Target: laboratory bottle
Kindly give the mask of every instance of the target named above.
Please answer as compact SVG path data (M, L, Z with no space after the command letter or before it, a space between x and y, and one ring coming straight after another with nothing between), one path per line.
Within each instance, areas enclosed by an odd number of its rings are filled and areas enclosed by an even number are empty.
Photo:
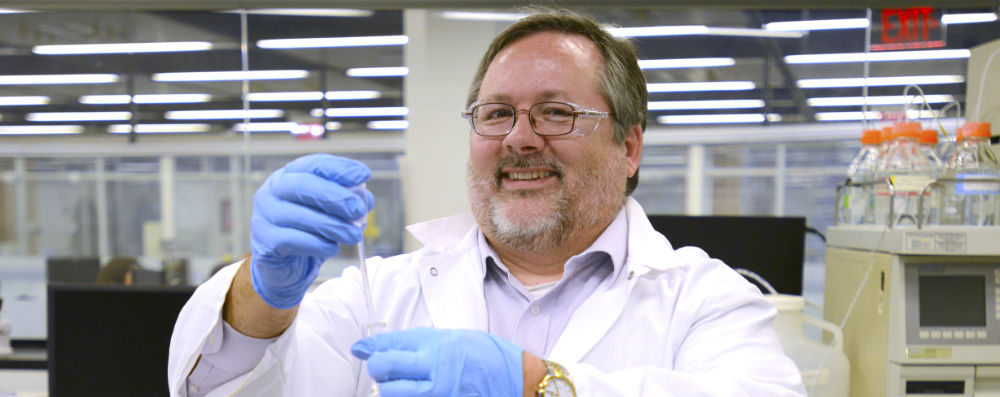
M848 166L846 183L839 222L845 224L854 224L873 223L873 215L872 211L873 199L872 194L873 190L871 185L852 186L851 185L871 181L874 169L877 164L882 139L881 130L864 130L861 137L862 148Z
M800 296L779 294L765 296L778 309L778 315L773 319L773 324L783 350L795 363L799 369L805 386L810 397L848 397L850 372L848 359L843 349L843 333L837 325L804 314L804 298ZM804 331L805 324L816 327L832 335L829 345L810 338Z
M966 182L966 181L986 178L993 179L1000 178L1000 162L990 146L990 124L981 122L967 122L958 131L959 146L948 161L946 167L949 177L959 180L948 191L949 198L945 200L946 205L945 210L950 216L948 220L951 223L982 226L996 226L1000 217L1000 183L992 182Z
M931 129L923 129L919 139L919 146L920 150L927 159L931 167L931 178L940 178L943 174L944 168L944 164L938 153L939 140L937 130ZM941 205L940 200L925 200L924 207L924 212L925 216L924 221L924 225L932 225L938 223L939 209ZM940 198L940 186L934 186L931 194Z
M876 184L875 211L875 223L882 225L905 226L916 226L921 192L932 177L932 167L919 148L919 140L922 129L919 122L901 122L893 125L891 139L881 156L875 172L875 179L884 183ZM929 190L924 196L925 208L932 200L931 193ZM888 186L890 182L894 188L891 192Z

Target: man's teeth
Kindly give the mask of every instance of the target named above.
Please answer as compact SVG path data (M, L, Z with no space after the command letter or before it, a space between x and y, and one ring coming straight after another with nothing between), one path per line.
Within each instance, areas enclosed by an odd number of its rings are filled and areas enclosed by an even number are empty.
M547 177L552 175L552 173L547 171L537 171L535 172L509 173L508 174L508 178L512 180L528 180L539 179Z

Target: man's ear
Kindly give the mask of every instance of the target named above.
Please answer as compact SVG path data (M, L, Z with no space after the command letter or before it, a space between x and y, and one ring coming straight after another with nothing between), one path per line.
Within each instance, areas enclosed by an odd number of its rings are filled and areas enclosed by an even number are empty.
M643 132L641 126L636 124L626 131L624 144L626 161L628 166L628 177L633 177L638 170L641 158L643 137Z

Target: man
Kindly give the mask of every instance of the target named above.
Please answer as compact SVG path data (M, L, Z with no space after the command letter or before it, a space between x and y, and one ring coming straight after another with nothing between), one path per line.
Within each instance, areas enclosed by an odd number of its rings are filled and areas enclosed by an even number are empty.
M796 367L783 353L770 323L776 311L741 277L697 248L672 249L664 237L653 230L637 202L627 197L637 182L647 96L632 44L615 39L594 22L574 15L538 14L514 24L496 37L476 73L465 114L472 128L468 180L472 213L409 227L425 247L411 254L368 260L376 319L367 314L361 274L354 268L303 297L322 260L335 253L338 245L359 242L362 230L352 222L371 208L371 194L357 188L371 173L357 162L330 156L308 156L294 161L266 180L255 197L251 258L224 270L200 287L179 317L171 346L170 385L173 395L230 394L308 396L367 396L374 378L383 396L674 396L800 396L805 394ZM381 320L387 333L365 337Z

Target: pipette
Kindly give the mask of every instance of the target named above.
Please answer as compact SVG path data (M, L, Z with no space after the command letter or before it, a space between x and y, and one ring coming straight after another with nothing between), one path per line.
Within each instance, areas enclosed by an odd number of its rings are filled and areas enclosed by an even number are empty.
M386 324L377 319L373 302L368 270L366 263L366 257L363 235L361 241L356 245L358 254L359 267L362 274L362 279L364 296L368 317L368 322L365 327L365 337L369 337L381 333L384 329ZM349 189L364 200L364 196L363 192L366 187L365 183ZM377 383L373 378L372 388L370 396L375 397L381 395ZM364 229L367 224L367 214L364 218L354 221L355 225Z

